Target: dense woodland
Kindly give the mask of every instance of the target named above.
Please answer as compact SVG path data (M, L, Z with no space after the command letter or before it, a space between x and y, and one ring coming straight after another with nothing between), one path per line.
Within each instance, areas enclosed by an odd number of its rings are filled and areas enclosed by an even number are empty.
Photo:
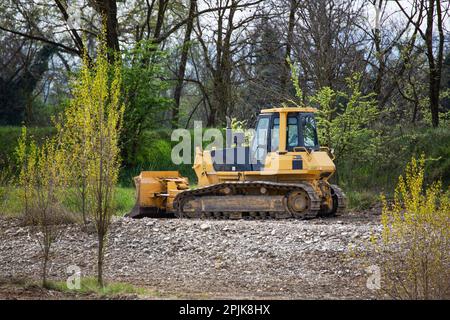
M195 188L196 181L190 164L175 165L171 158L173 128L193 129L194 121L202 120L203 128L212 127L223 129L229 119L234 130L252 128L261 109L282 106L316 106L320 144L334 150L337 171L331 179L343 188L358 219L373 212L381 213L382 237L371 234L370 242L374 260L363 264L382 267L386 293L395 298L422 299L449 297L450 127L450 0L80 0L2 0L0 7L0 214L22 217L21 225L29 226L40 247L42 263L42 286L52 288L49 270L53 245L64 233L68 224L85 223L80 236L94 224L97 238L96 266L98 288L105 289L103 267L112 217L132 210L134 197L130 179L142 170L179 170ZM349 246L349 257L359 255Z
M51 117L64 109L71 96L70 83L80 70L80 61L84 55L89 62L96 56L98 34L104 24L110 62L120 57L123 77L122 99L125 106L124 123L121 141L123 168L121 175L128 184L132 175L142 169L170 169L170 129L175 128L192 128L194 120L202 120L205 127L224 127L228 116L251 128L260 109L294 103L319 107L322 144L335 148L340 172L336 177L344 185L382 188L391 184L413 153L426 152L432 177L449 181L450 65L450 2L446 0L363 0L355 1L333 0L96 0L7 0L0 3L0 120L3 145L14 144L10 140L18 136L21 123L34 128L37 136L51 133ZM192 178L189 166L180 169ZM3 150L3 162L7 162L8 150Z

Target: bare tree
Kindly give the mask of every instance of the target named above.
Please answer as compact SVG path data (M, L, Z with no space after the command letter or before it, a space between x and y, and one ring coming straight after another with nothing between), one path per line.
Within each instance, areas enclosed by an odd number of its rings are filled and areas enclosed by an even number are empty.
M203 55L204 63L210 74L212 85L212 103L210 107L207 124L209 126L214 126L225 121L225 115L230 114L233 110L234 105L233 100L233 71L235 71L236 63L232 58L241 50L242 46L240 39L245 31L248 24L256 18L257 14L253 13L246 16L237 17L237 13L245 9L252 10L258 13L258 5L262 1L226 0L227 1L216 0L217 4L213 5L208 1L209 7L224 8L217 10L215 18L217 21L217 25L210 26L210 28L204 28L201 24L200 19L197 20L197 25L195 30Z
M397 5L408 20L414 27L416 32L420 35L424 42L426 47L426 54L429 70L429 91L430 109L432 120L432 125L436 128L439 124L439 113L440 95L442 72L444 44L445 39L443 27L444 13L441 0L414 0L411 5L409 12L406 7L398 0L396 0ZM437 26L437 41L434 41L435 31L435 26ZM425 22L425 30L422 29Z
M372 12L373 17L362 17L361 21L357 21L356 26L367 36L366 53L365 61L373 71L369 74L371 86L367 88L373 90L376 95L379 109L383 109L397 90L402 90L399 87L403 81L403 75L407 71L407 67L416 53L416 36L415 32L408 38L408 34L411 24L408 20L402 19L396 12L392 12L392 8L388 7L388 1L382 0L369 0L367 3Z
M357 31L356 24L362 12L363 5L357 2L338 0L318 0L316 1L302 1L299 5L298 13L300 18L296 28L294 52L300 62L305 84L304 91L317 89L326 86L335 89L341 88L345 85L344 79L352 73L364 70L364 53L362 47L365 37Z
M194 16L197 9L197 0L190 0L190 3L188 17L188 21L186 27L184 38L181 50L180 64L179 66L176 85L174 91L174 105L172 111L172 125L175 127L179 124L179 117L180 101L182 92L186 69L192 32L194 23Z
M288 21L288 26L286 42L285 57L285 66L281 81L281 90L286 94L288 79L289 81L290 68L288 60L292 59L291 58L291 54L293 42L295 23L296 12L298 7L298 0L290 0L289 16Z

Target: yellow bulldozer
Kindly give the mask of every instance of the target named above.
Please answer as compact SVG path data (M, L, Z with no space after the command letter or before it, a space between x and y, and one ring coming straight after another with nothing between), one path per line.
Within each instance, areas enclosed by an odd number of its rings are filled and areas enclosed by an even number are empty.
M329 148L320 146L317 134L315 116L316 109L305 107L282 107L262 110L258 117L253 138L249 146L235 145L221 149L205 150L197 149L193 167L198 179L197 187L190 190L188 180L176 171L144 171L134 179L136 188L136 205L128 215L134 218L147 217L169 217L210 219L277 219L292 218L303 219L338 215L344 212L346 205L346 197L340 188L327 182L336 170L333 162L334 156Z

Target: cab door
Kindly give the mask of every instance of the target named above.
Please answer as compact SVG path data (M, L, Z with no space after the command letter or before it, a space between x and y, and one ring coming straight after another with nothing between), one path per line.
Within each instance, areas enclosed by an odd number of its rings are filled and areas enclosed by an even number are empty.
M255 134L253 138L251 149L251 162L253 170L259 170L263 167L269 146L270 127L271 117L268 115L264 115L259 117L257 122Z

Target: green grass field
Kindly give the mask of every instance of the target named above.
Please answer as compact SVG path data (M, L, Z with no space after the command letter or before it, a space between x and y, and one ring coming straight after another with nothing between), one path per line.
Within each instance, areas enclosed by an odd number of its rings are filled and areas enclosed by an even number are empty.
M0 214L12 217L17 217L21 215L23 211L22 205L21 204L20 193L18 189L10 187L0 187ZM124 187L118 187L117 190L115 200L116 216L123 216L131 210L135 203L135 192L134 188ZM80 201L75 192L75 190L72 192L68 192L66 197L63 201L64 208L71 212L76 213L80 212Z
M86 278L81 278L80 285L80 289L69 289L66 281L51 281L48 283L49 289L50 289L66 293L95 294L104 297L122 295L128 295L130 294L148 297L157 297L161 295L158 292L150 290L146 288L141 287L137 287L127 283L117 282L107 282L103 288L100 288L97 283L97 279L88 277Z

